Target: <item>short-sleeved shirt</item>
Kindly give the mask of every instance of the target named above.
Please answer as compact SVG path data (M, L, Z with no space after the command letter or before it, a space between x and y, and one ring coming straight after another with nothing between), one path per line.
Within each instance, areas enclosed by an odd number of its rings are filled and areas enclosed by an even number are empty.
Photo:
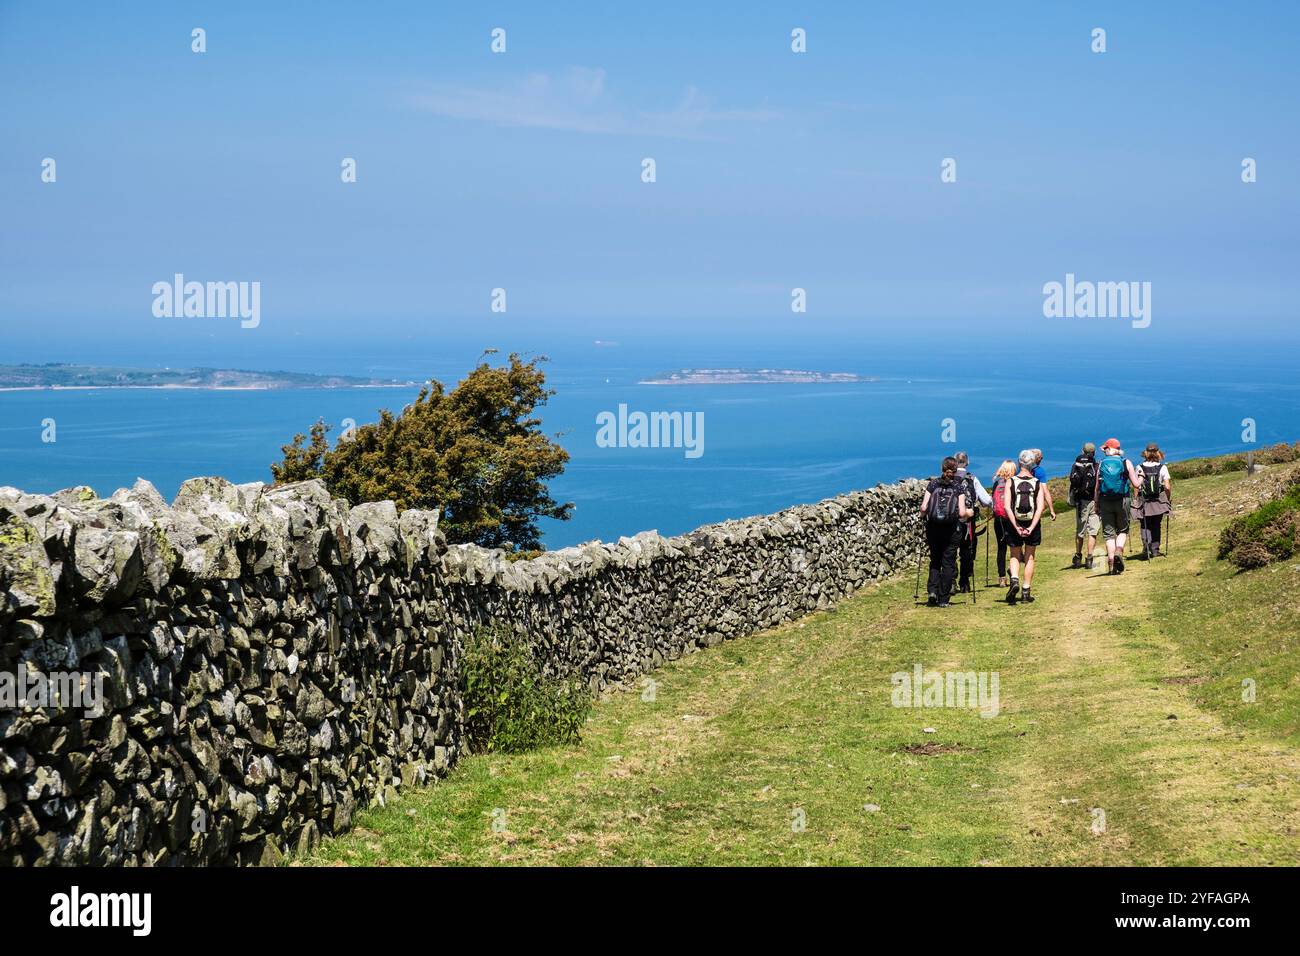
M939 488L946 485L941 478L935 478L930 481L925 489L930 496L933 503L933 498ZM954 479L951 484L956 486L959 495L964 495L964 482L959 479ZM953 519L956 520L955 514Z
M928 484L926 488L927 493L933 496L938 489L946 484L942 478L934 478ZM956 479L951 484L957 485L959 493L964 494L962 482Z
M1158 475L1158 482L1162 492L1164 484L1170 482L1170 474L1167 465L1162 463ZM1143 465L1151 462L1145 462L1134 465L1134 469L1140 478L1145 478Z

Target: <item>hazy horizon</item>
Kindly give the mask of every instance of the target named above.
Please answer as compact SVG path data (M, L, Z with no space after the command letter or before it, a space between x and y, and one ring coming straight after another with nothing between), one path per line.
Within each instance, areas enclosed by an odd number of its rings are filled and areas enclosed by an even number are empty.
M1125 323L1043 318L1043 285L1071 273L1093 281L1152 283L1156 332L1294 337L1300 142L1294 98L1300 75L1292 44L1300 8L1284 3L1252 5L1250 17L1216 4L965 7L955 3L870 10L750 5L744 18L669 2L647 13L578 4L560 16L519 3L461 10L398 2L360 17L351 5L186 7L147 1L121 9L0 6L0 71L7 138L1 150L0 309L8 350L55 360L66 348L174 348L179 363L208 348L239 356L310 340L448 342L547 349L551 334L622 340L642 335L763 337L921 334L946 322L1033 324L1050 334L1109 337L1124 349L1142 342ZM260 282L263 314L255 330L226 320L155 318L150 287L179 273L196 280ZM807 53L791 52L791 29L806 29ZM792 289L806 289L807 312L791 313ZM505 314L489 309L495 288L509 292ZM507 30L506 52L490 51L494 27ZM1090 50L1093 28L1106 29L1106 53ZM1242 183L1243 158L1257 162L1258 181ZM206 29L206 52L191 52L193 28ZM940 182L941 162L955 159L956 182ZM655 183L640 180L645 157L657 161ZM44 159L57 161L57 180L41 181ZM356 160L356 182L342 182L343 160Z

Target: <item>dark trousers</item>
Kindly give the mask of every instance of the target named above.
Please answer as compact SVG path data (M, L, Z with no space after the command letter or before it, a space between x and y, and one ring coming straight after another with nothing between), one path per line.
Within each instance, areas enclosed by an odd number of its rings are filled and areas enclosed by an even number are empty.
M1141 518L1141 534L1144 545L1149 551L1158 551L1161 543L1162 525L1164 514Z
M930 563L927 590L928 594L938 597L942 601L946 601L952 593L956 571L956 562L962 534L965 524L959 521L946 523L928 522L926 526L926 535L930 553Z
M960 522L962 533L959 545L958 556L959 560L958 583L959 589L964 591L969 589L973 575L977 539L974 533L974 522Z
M1007 562L1009 546L1008 534L1006 524L1006 519L995 517L992 522L997 544L997 570L999 579L1007 577Z

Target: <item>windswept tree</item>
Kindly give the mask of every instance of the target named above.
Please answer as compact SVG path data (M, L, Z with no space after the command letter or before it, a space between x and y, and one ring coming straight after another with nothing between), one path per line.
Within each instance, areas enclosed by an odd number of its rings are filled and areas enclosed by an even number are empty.
M541 548L537 518L569 519L573 504L559 504L549 495L545 481L561 473L569 454L544 434L534 413L555 392L546 389L539 357L526 362L511 353L508 366L494 367L483 361L449 393L435 379L397 416L384 409L378 422L362 426L330 448L327 434L331 427L320 421L282 448L284 459L271 467L276 484L319 478L333 493L354 503L390 499L401 509L418 508L440 511L440 526L449 541L524 551Z

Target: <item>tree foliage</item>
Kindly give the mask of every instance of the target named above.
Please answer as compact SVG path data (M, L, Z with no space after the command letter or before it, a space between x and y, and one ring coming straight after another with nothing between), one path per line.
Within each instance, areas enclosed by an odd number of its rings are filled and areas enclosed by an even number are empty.
M415 401L396 416L384 409L378 422L361 426L330 449L327 434L331 428L321 420L281 449L285 458L271 467L276 484L321 478L331 492L353 503L392 499L399 509L418 508L440 511L440 527L450 542L524 550L541 548L537 518L569 519L573 503L558 504L548 493L545 481L561 473L569 455L542 432L535 411L554 392L546 389L541 356L526 362L512 353L507 366L493 367L483 361L449 393L436 379L423 388Z

